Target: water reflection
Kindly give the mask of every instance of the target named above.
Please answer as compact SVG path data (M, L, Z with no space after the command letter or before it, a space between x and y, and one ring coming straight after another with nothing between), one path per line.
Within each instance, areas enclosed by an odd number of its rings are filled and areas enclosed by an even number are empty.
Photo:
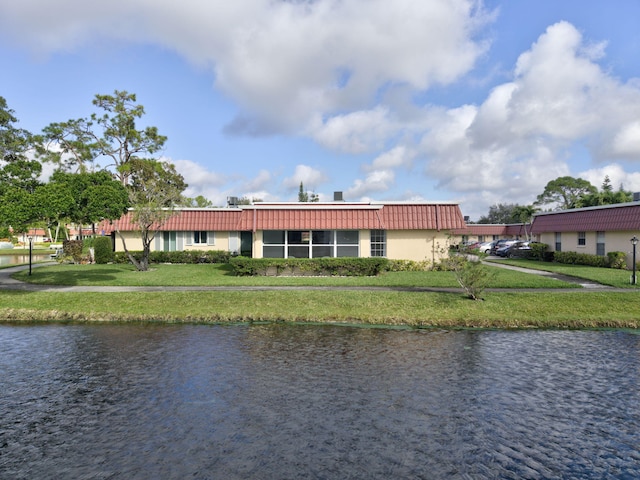
M318 326L121 326L0 326L0 348L3 394L0 398L0 478L334 478L637 478L640 453L636 434L640 427L640 336L622 332L405 331Z
M27 254L25 255L0 255L0 265L12 265L29 264L29 255ZM32 254L32 262L36 262L43 261L51 259L51 254L40 255Z

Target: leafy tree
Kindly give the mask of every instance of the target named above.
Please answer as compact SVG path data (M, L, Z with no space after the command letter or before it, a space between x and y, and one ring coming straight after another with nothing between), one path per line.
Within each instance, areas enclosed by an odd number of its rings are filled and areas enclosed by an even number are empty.
M632 193L624 190L621 185L617 191L614 191L609 177L605 175L600 191L587 194L581 196L577 206L582 207L605 205L628 202L632 201Z
M105 171L73 174L61 171L55 171L51 178L50 185L61 187L71 194L73 201L67 210L62 212L67 220L81 225L95 223L105 219L111 220L119 218L126 212L129 205L129 198L127 189L118 181L113 179L111 174Z
M148 271L149 262L150 246L157 232L174 213L174 207L182 197L182 193L187 186L183 178L171 163L136 158L119 167L129 180L128 188L132 219L139 226L143 247L142 257L138 260L130 253L126 246L126 240L116 225L116 231L123 243L124 249L129 259L139 271Z
M213 203L202 195L198 195L198 196L194 198L186 197L182 196L178 204L180 206L190 208L210 208L214 207Z
M479 224L502 224L515 223L514 218L516 212L520 205L514 204L496 204L491 206L487 216L482 216L478 221Z
M263 202L263 199L255 197L251 197L251 198L244 196L238 200L238 205L251 205L258 202Z
M597 193L597 189L591 183L584 179L564 176L548 182L542 194L538 195L535 205L544 205L553 204L557 205L559 209L570 209L580 206L580 198L586 195Z
M42 166L37 160L29 159L27 153L33 149L35 139L31 133L23 129L17 128L14 124L18 122L12 110L8 108L6 100L0 96L0 159L3 163L0 169L0 196L10 188L19 188L31 193L42 183L38 179L42 170Z
M302 203L313 202L319 202L319 197L317 194L313 193L308 193L310 192L304 190L303 182L301 180L300 184L298 196L298 202L304 202Z
M132 160L159 152L165 144L166 137L159 134L156 127L136 128L136 121L144 115L144 107L136 103L136 94L115 90L113 95L96 95L92 103L106 113L99 115L95 113L88 119L83 118L60 123L52 123L43 130L43 146L39 151L44 159L56 163L61 168L68 171L76 170L81 172L93 169L87 166L100 158L108 159L105 168L112 167L114 173L121 183L127 185L128 170L119 168ZM52 143L58 145L58 149L51 148Z

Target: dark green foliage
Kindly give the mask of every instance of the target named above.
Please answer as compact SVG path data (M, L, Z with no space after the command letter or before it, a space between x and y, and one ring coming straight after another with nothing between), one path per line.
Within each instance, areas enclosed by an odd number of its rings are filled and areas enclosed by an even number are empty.
M554 261L558 263L578 265L583 265L597 267L602 267L604 268L609 267L609 261L608 257L590 254L573 252L570 251L562 252L555 251L554 256Z
M607 257L610 268L621 269L627 269L626 258L626 253L617 251L612 252L608 252Z
M63 243L63 249L64 255L72 258L75 263L80 263L82 260L82 254L83 244L82 240L65 240Z
M538 260L545 260L548 248L548 245L544 243L534 242L530 242L529 246L531 249L528 253L527 258Z
M93 239L94 257L96 264L106 264L114 261L114 255L112 241L111 237L104 236L100 236Z
M373 258L356 258L352 257L336 258L298 259L267 258L257 259L246 257L233 257L229 262L235 275L240 276L279 275L285 274L304 275L351 276L376 276L386 269L388 262L386 258L377 257Z
M198 251L191 250L187 251L171 251L173 252L158 251L150 252L149 257L149 263L195 264L202 263L212 264L223 263L227 263L231 256L229 252L220 250ZM122 264L130 263L130 259L126 252L116 252L114 255L114 262ZM139 261L142 257L142 252L130 251L129 253Z

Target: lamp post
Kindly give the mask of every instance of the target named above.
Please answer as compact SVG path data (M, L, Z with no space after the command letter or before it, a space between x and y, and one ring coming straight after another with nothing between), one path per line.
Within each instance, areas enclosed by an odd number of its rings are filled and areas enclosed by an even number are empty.
M636 285L637 281L636 272L636 247L638 243L639 239L634 235L630 240L633 246L633 259L632 272L631 283L632 285Z
M33 275L32 274L32 262L33 242L33 237L29 235L28 237L29 245L29 276Z

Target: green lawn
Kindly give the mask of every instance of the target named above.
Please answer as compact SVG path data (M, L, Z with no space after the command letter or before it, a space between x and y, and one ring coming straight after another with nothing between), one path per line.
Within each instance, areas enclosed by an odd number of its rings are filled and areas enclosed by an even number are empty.
M631 271L625 270L606 268L602 268L579 265L571 265L549 262L544 262L532 260L518 259L507 259L503 260L491 260L491 262L507 264L527 268L541 270L585 279L618 288L637 288L630 284Z
M231 274L229 266L225 264L200 264L198 265L153 265L149 272L138 272L132 265L60 265L34 268L30 278L27 271L16 273L15 278L37 284L74 286L79 285L104 286L367 286L390 287L459 287L452 273L436 271L418 272L388 272L376 277L238 277ZM495 275L491 288L565 288L578 287L577 285L539 276L493 267Z
M640 328L640 297L634 293L611 293L570 291L546 293L488 293L483 301L472 301L457 293L389 291L345 291L310 290L260 291L229 291L113 293L0 292L0 319L8 321L173 322L258 322L263 321L310 322L452 328Z
M483 294L484 301L470 301L458 290L451 292L368 290L260 290L131 292L33 292L0 290L0 320L6 321L177 322L329 322L345 324L400 325L413 327L466 328L640 328L640 293L628 292L585 291L581 288L545 290L551 287L566 287L571 285L544 277L493 267L495 277L490 287L546 289L538 292L488 291ZM225 265L154 265L150 272L138 272L128 265L57 265L35 268L30 279L25 271L15 276L41 284L107 286L292 286L457 287L453 274L446 272L394 272L372 278L280 277L234 277ZM562 273L574 275L589 270L568 266Z

